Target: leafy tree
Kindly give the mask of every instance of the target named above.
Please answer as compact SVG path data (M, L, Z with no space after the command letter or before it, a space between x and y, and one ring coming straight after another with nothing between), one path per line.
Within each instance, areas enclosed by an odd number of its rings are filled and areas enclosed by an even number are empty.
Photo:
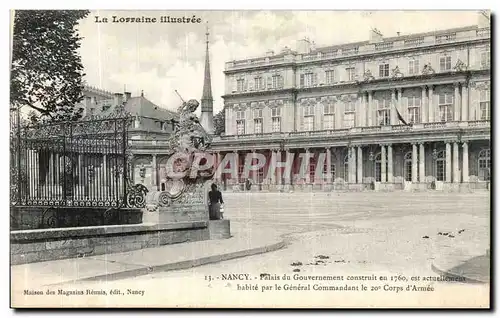
M213 119L214 129L214 135L215 135L219 136L225 132L225 108L223 108L220 112L215 115Z
M83 78L83 66L78 51L81 39L76 28L78 22L89 14L89 10L21 10L15 12L13 34L13 38L10 93L11 105L15 107L29 106L32 110L30 117L33 120L51 121L76 120L81 117L83 109L76 109L75 105L82 100Z

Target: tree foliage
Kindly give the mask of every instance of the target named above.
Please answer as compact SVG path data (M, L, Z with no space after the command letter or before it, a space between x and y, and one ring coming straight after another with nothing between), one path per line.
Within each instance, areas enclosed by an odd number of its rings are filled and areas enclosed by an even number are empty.
M221 134L225 133L225 109L222 109L220 112L215 115L213 119L214 129L214 135L220 136Z
M11 105L18 107L29 106L32 110L30 118L35 121L39 119L46 121L76 120L81 117L83 109L76 109L75 105L82 100L83 78L84 74L79 51L81 38L76 27L79 21L90 13L86 10L21 10L15 12L12 44L11 87Z

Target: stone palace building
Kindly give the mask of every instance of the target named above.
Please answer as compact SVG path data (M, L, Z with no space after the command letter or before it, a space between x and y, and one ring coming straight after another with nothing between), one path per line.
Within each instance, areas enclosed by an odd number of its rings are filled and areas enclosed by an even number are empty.
M224 173L218 181L228 189L243 188L243 162L248 153L262 153L269 159L273 156L284 162L288 153L312 153L309 168L310 173L300 180L292 178L288 186L277 170L275 176L266 176L267 165L250 176L255 189L279 189L283 187L323 189L407 189L469 189L488 188L490 177L490 84L491 80L490 57L491 44L489 15L478 13L478 25L419 34L399 35L395 37L385 37L376 29L371 30L368 41L316 48L308 39L300 40L295 51L285 47L280 53L268 52L265 56L227 62L225 68L225 134L215 138L213 149L220 159L226 153L239 154L238 178L229 179ZM319 178L314 174L319 153L326 154L325 174ZM296 173L299 165L295 164L292 173Z

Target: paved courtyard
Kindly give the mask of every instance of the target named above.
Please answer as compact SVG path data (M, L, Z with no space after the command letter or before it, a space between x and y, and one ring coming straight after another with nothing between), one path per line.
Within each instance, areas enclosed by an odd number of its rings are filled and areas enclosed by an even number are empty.
M488 192L468 193L417 193L395 192L389 193L225 193L225 217L231 220L232 232L237 235L252 231L263 231L283 237L288 243L286 248L273 252L179 271L158 273L110 282L89 282L81 283L84 288L125 290L129 288L144 290L147 297L133 297L125 299L129 306L256 306L312 306L325 305L341 307L360 306L476 306L488 306L489 285L474 285L457 282L421 282L422 277L439 277L431 268L431 263L445 250L458 246L477 254L489 248L489 226L490 200ZM361 282L369 287L378 288L378 292L369 291L363 293L303 291L257 291L240 290L255 283L262 289L261 274L281 275L321 275L358 276L387 276L389 283L378 280ZM222 280L223 274L248 274L253 281ZM429 290L404 294L400 289L411 284ZM123 305L124 299L104 298L107 305ZM316 283L301 280L291 282L297 284Z

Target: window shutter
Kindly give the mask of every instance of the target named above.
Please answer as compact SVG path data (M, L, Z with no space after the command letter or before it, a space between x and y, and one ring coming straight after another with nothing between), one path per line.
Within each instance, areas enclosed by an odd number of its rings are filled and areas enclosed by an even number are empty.
M318 84L318 75L317 73L313 73L312 76L312 84L313 86L317 86Z
M267 89L272 89L272 76L268 76L267 79Z
M300 74L300 87L303 87L304 86L305 78L304 74Z

